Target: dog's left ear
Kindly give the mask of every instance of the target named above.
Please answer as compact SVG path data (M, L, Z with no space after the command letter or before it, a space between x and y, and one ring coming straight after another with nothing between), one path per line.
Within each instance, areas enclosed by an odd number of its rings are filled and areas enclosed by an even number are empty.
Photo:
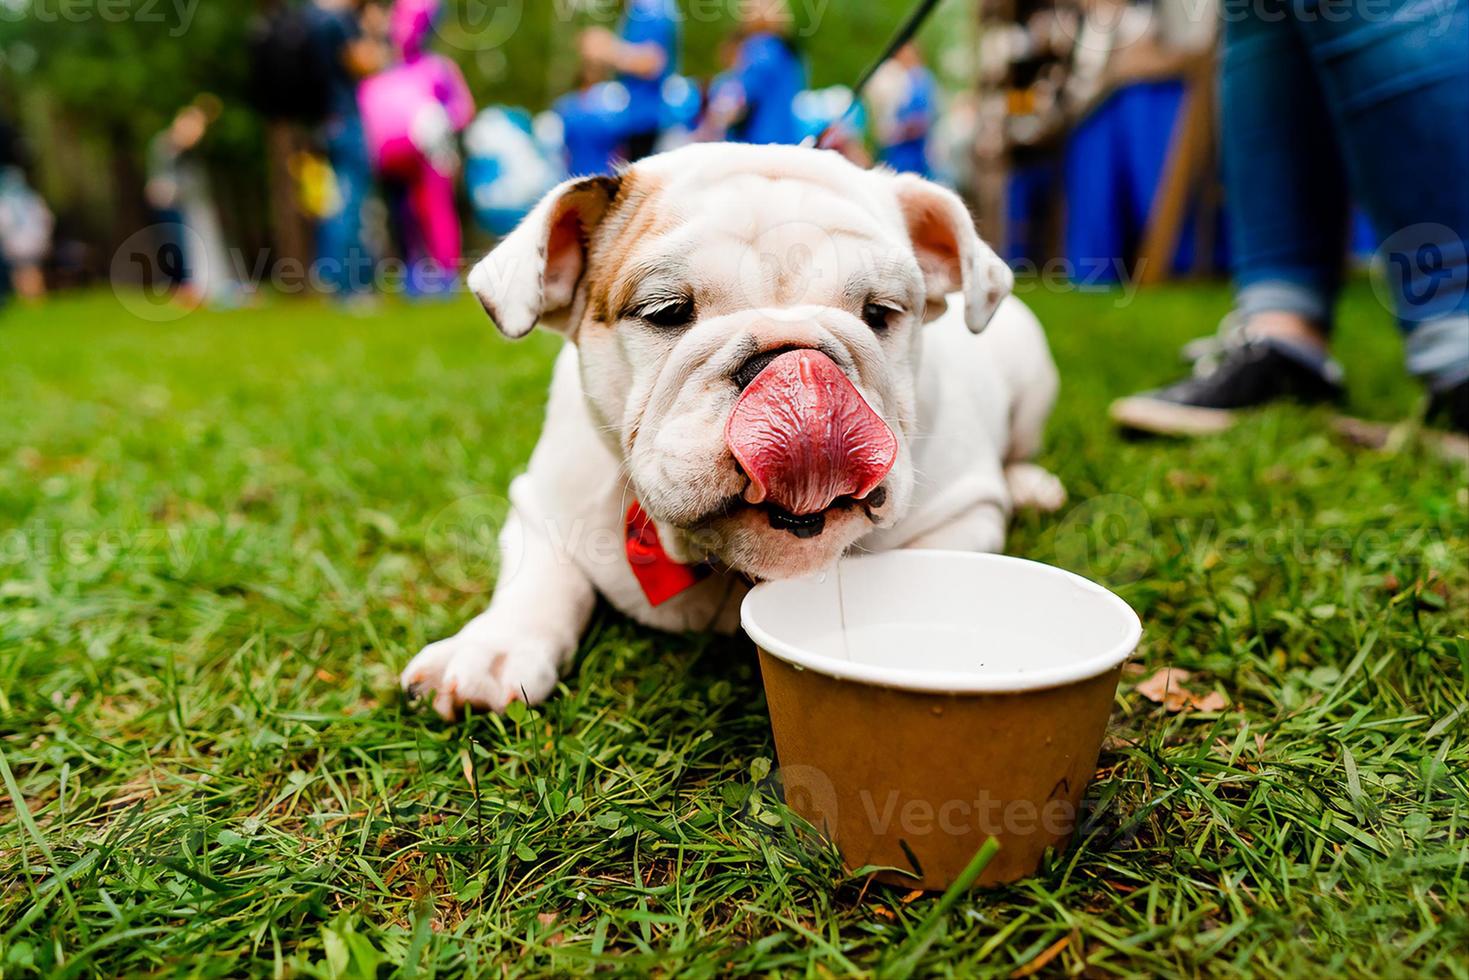
M620 178L602 176L567 180L549 192L501 243L471 269L466 282L496 326L511 339L526 335L539 321L554 329L567 330L572 324L573 307L586 265L588 240L619 191Z
M898 174L892 178L898 203L906 223L910 240L924 276L930 319L945 310L947 294L957 290L963 292L965 321L970 330L977 333L984 329L1003 299L1011 292L1014 282L1013 272L978 235L968 209L956 194L932 182L911 174Z

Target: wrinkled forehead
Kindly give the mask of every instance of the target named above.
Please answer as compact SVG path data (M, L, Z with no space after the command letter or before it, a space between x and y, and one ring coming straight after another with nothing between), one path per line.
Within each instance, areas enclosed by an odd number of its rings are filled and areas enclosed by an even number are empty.
M830 304L877 292L886 298L904 300L921 287L919 269L893 196L879 175L854 169L835 173L735 172L702 176L693 174L634 179L635 195L627 201L638 213L623 215L625 227L605 254L609 264L600 277L610 285L609 304L615 307L652 288L693 288L707 306L725 308Z

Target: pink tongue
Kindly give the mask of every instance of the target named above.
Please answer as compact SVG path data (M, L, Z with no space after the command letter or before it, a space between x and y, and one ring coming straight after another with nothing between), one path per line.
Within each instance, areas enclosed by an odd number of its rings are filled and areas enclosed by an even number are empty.
M776 357L746 388L728 420L725 436L729 448L754 485L746 499L753 503L765 500L798 516L821 512L839 496L865 497L892 469L898 444L892 431L869 406L834 362L815 350L801 348Z

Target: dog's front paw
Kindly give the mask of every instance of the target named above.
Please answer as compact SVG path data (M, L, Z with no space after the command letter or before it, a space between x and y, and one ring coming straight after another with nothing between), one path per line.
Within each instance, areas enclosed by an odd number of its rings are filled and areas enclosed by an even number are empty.
M556 642L530 634L498 635L470 628L453 637L430 644L411 660L399 679L404 690L415 696L432 696L433 709L447 720L454 718L465 705L501 712L513 701L520 700L532 705L543 701L553 690L558 677L558 666L567 652Z
M1005 477L1015 508L1036 510L1045 513L1057 511L1066 503L1067 493L1059 478L1041 466L1031 463L1014 463L1005 467Z

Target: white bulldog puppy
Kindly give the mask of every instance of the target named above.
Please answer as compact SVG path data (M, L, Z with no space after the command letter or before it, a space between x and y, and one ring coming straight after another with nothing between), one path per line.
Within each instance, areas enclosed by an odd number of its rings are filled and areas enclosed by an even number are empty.
M1065 494L1055 477L1031 463L1057 390L1057 374L1036 317L1011 296L1012 273L977 236L971 217L956 194L915 176L862 170L835 153L794 147L700 144L642 160L616 176L571 180L554 189L469 275L469 285L501 331L515 339L541 324L568 339L555 365L544 428L526 471L510 485L512 512L501 532L500 577L489 608L454 636L427 646L404 670L401 682L449 718L466 704L500 711L512 700L542 701L572 659L598 593L638 622L668 631L737 629L740 600L754 581L821 570L849 551L912 547L999 551L1014 506L1060 507Z

